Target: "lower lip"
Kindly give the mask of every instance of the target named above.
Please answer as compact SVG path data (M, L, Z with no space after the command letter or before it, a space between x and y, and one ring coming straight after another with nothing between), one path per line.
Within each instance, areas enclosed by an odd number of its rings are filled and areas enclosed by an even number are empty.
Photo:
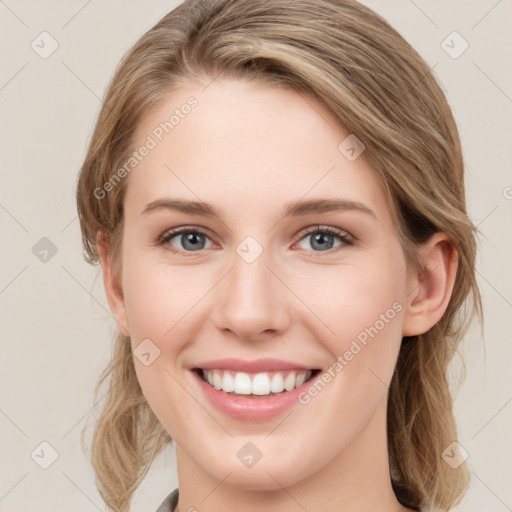
M293 390L269 396L265 398L247 398L236 395L232 395L222 391L218 390L206 383L196 371L191 371L203 392L213 405L223 413L235 419L243 421L264 421L279 416L292 407L299 404L298 396L302 391L311 386L311 383L314 378L307 381L299 387Z

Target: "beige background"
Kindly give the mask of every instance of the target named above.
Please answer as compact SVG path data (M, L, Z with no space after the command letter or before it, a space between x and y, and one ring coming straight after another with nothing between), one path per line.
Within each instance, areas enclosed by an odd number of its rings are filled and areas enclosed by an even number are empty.
M76 175L89 140L105 87L123 53L148 29L178 2L173 1L97 0L48 1L0 0L1 68L0 80L1 122L0 146L1 164L0 214L2 248L1 254L0 295L2 336L0 398L0 511L27 512L46 510L84 512L104 510L89 462L80 445L80 434L92 405L92 387L108 359L114 325L105 308L106 302L96 270L83 262L74 196ZM510 378L512 297L510 227L512 204L511 146L512 70L509 57L512 46L512 2L508 0L451 1L435 0L365 1L389 20L412 44L433 68L444 88L458 121L467 163L467 195L469 214L485 235L480 242L478 275L485 304L486 322L483 340L475 327L460 350L466 361L467 378L457 394L456 409L462 446L467 450L473 478L470 491L457 511L512 511L510 476L512 468L512 382ZM136 495L134 511L153 511L177 483L172 449L156 463ZM447 54L441 43L455 30L470 44L467 50L456 59ZM45 30L59 43L56 51L44 60L30 45ZM48 241L38 242L46 236L57 251L43 262L31 251L38 253ZM51 462L52 449L39 443L47 441L59 455L47 470L38 465ZM452 53L462 49L463 40L448 38Z

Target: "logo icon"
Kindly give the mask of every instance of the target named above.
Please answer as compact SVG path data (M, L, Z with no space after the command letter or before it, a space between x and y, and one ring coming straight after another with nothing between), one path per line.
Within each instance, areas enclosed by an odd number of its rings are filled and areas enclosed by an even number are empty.
M43 59L47 59L56 51L59 46L58 42L47 31L43 31L32 41L31 46L34 51Z

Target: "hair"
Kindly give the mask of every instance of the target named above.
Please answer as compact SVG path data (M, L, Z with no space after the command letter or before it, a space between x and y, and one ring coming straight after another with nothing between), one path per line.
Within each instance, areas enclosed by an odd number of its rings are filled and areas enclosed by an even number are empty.
M133 136L144 115L165 95L196 80L223 78L250 80L315 96L335 114L342 124L365 144L364 155L384 187L409 269L422 270L417 251L436 231L446 233L459 261L451 299L442 318L426 333L403 338L388 396L387 433L392 486L399 501L410 508L433 507L446 511L462 500L469 484L469 472L465 463L453 470L442 458L442 452L458 438L447 374L449 364L476 313L483 324L481 299L475 275L477 229L468 217L465 204L464 165L458 131L448 103L429 66L395 29L376 13L353 0L295 0L291 9L288 0L185 0L145 33L124 56L109 83L78 179L77 201L85 258L90 264L98 264L97 233L103 233L109 243L109 255L115 277L121 275L120 249L123 229L123 200L127 179L121 181L100 199L96 193L131 156ZM172 440L147 404L136 377L129 339L118 333L112 358L95 387L96 399L104 383L108 387L92 440L91 458L99 492L111 510L129 511L133 493L146 475L154 459Z

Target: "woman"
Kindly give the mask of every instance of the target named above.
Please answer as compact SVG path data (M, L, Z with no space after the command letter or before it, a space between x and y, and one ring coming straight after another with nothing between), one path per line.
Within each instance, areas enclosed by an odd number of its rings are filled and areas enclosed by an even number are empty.
M456 125L444 95L423 59L380 16L352 0L214 0L193 0L179 5L143 36L121 62L109 86L78 181L78 207L87 261L101 264L106 295L119 330L112 359L97 385L108 382L108 394L93 437L92 460L102 496L112 510L129 511L131 498L155 458L171 441L175 442L179 484L158 511L291 510L448 510L462 499L468 484L468 471L459 447L445 371L475 312L481 320L480 296L475 277L476 229L466 214L463 161Z

